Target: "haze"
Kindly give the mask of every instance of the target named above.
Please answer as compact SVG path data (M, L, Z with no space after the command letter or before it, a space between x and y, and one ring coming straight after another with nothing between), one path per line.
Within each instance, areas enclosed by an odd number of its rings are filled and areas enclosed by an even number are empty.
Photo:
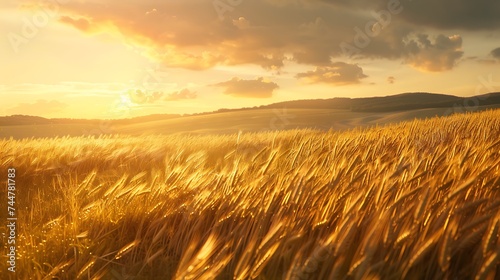
M476 2L464 0L430 1L363 0L353 1L251 0L229 1L225 0L147 1L66 1L8 1L2 1L0 13L2 39L0 45L2 66L0 72L0 115L26 114L47 117L92 118L122 118L153 114L183 114L259 105L289 100L340 97L384 96L406 92L423 91L470 96L498 90L500 77L500 2L493 0Z

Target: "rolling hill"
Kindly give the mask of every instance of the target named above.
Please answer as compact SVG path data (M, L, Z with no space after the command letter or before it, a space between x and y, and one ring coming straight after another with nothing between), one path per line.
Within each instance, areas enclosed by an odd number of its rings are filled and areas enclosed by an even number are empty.
M325 130L333 129L338 130L395 123L410 120L449 115L453 113L458 113L500 108L500 93L494 93L466 98L449 95L428 93L406 93L397 95L382 97L360 98L341 98L288 101L250 108L230 109L221 109L217 111L188 115L152 115L128 119L110 120L49 119L33 116L16 116L0 117L0 138L41 138L45 137L111 134L124 134L128 135L189 133L193 134L234 133L241 131L252 132L307 128Z

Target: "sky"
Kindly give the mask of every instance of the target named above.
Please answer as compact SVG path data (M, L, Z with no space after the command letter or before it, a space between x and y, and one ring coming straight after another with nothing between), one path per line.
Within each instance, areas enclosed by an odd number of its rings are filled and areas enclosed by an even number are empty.
M2 0L0 7L0 115L24 114L53 118L124 118L153 114L187 114L227 108L251 107L289 100L346 97L384 96L408 92L429 92L471 96L500 90L500 1L494 0L194 0L64 0L22 1Z

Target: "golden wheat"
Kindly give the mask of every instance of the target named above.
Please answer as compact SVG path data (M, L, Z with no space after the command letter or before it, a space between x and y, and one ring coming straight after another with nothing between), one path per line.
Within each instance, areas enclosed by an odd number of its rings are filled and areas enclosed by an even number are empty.
M491 279L500 277L499 263L500 177L500 110L466 114L342 132L305 130L227 135L189 136L185 135L132 137L114 136L42 139L0 140L0 170L17 169L18 254L16 279L125 279L130 275L143 279L391 279L408 278ZM6 198L6 189L2 188L0 196ZM2 265L0 275L8 275Z

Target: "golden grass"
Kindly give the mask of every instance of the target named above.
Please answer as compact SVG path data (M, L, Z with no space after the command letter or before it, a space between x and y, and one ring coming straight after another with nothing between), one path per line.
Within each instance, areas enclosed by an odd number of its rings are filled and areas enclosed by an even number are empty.
M153 136L137 137L109 136L97 138L65 138L0 141L0 169L17 168L18 250L17 272L15 277L2 266L0 274L19 279L124 279L130 275L140 279L491 279L499 278L500 228L500 111L489 111L344 132L323 132L307 130L220 136ZM1 188L0 197L6 199L5 189Z

